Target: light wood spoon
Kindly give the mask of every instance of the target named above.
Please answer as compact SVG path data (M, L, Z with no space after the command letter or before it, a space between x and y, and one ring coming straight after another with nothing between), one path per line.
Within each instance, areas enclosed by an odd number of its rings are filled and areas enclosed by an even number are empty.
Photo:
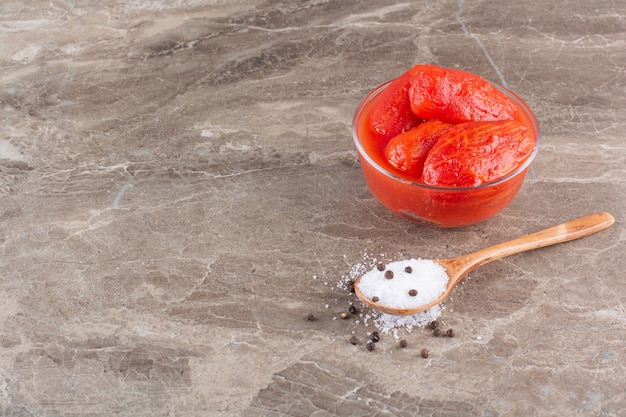
M374 302L363 294L359 288L360 276L355 283L354 289L357 296L370 308L392 315L413 315L424 311L444 301L466 275L480 266L497 259L522 252L549 246L583 237L600 231L614 224L614 218L610 213L600 212L581 217L547 229L506 242L486 248L470 254L456 258L435 261L447 269L448 281L446 289L440 297L427 304L415 307L405 308L399 308L382 304L378 302Z

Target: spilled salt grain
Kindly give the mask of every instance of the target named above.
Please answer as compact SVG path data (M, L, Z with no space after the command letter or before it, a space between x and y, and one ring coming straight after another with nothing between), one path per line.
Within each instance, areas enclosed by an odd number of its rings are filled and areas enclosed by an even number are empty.
M407 308L418 307L432 302L444 293L448 282L448 277L445 269L439 264L431 260L419 259L410 259L388 263L383 271L374 268L364 274L358 284L360 291L368 298L378 297L378 303L391 307L400 308ZM390 274L394 277L389 279Z
M373 321L377 329L384 333L392 333L397 340L398 338L398 330L402 328L409 332L414 328L422 328L428 326L428 324L437 319L440 315L443 308L441 305L437 305L423 312L413 315L399 316L382 313L377 313L377 314Z

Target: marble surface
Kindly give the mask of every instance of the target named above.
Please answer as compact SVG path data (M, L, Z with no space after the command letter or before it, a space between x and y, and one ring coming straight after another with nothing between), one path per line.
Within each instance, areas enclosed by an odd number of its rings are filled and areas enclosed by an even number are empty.
M334 1L326 0L134 0L128 1L2 0L0 12L0 416L624 416L626 376L625 250L626 4L620 0L513 0ZM532 176L507 210L482 224L442 231L414 224L390 214L372 197L363 180L351 138L351 119L358 102L369 90L419 62L466 69L513 89L531 105L541 123L542 141ZM420 326L383 334L373 353L364 344L378 324L341 284L360 264L377 259L454 257L595 211L610 211L617 219L611 228L583 239L493 262L472 273L445 304L438 320L458 333L454 338L436 338ZM344 321L338 316L353 303L361 310ZM356 347L347 341L354 334L362 340ZM424 347L431 353L427 360L419 356Z

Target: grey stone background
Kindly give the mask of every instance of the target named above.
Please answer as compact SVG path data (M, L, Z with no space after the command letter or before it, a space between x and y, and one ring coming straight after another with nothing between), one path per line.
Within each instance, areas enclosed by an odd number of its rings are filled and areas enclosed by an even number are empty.
M415 1L241 0L25 1L9 0L0 2L0 416L622 416L626 408L624 255L626 90L626 3L619 0ZM351 138L351 119L358 102L371 89L419 62L466 69L512 89L527 101L541 122L542 142L533 173L514 202L498 216L474 226L449 231L423 227L394 216L373 199L363 181ZM365 315L336 319L356 298L336 285L367 255L393 260L406 256L441 258L457 256L595 211L611 211L618 221L609 229L584 239L508 258L479 268L448 300L439 320L458 331L455 338L433 338L426 329L399 330L409 347L400 350L394 335L384 334L373 353L363 345L375 325ZM347 342L353 333L364 341L355 347ZM419 357L422 347L430 350L429 359Z

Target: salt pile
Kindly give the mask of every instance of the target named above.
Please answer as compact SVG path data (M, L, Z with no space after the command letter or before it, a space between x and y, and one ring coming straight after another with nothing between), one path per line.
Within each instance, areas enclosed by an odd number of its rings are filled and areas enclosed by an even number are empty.
M433 321L438 319L444 307L439 304L425 311L414 315L399 316L382 313L373 310L363 316L365 326L371 321L378 330L384 333L392 333L397 337L397 333L399 329L403 329L409 332L415 328L423 328L429 325ZM355 282L357 278L366 275L373 268L382 262L374 255L364 253L361 262L354 264L348 274L343 276L337 285L340 289L349 290L351 282ZM394 270L401 265L400 272L409 265L415 271L417 267L414 263L406 263L410 261L399 261L397 266L393 266ZM385 254L380 254L381 259L385 257ZM447 274L445 278L447 283ZM376 272L380 272L376 268ZM382 274L384 278L384 272Z
M431 260L419 259L410 259L408 260L392 262L386 265L382 264L364 274L358 284L360 291L368 298L380 304L396 308L411 308L425 305L435 300L445 292L448 281L446 270L439 264Z

